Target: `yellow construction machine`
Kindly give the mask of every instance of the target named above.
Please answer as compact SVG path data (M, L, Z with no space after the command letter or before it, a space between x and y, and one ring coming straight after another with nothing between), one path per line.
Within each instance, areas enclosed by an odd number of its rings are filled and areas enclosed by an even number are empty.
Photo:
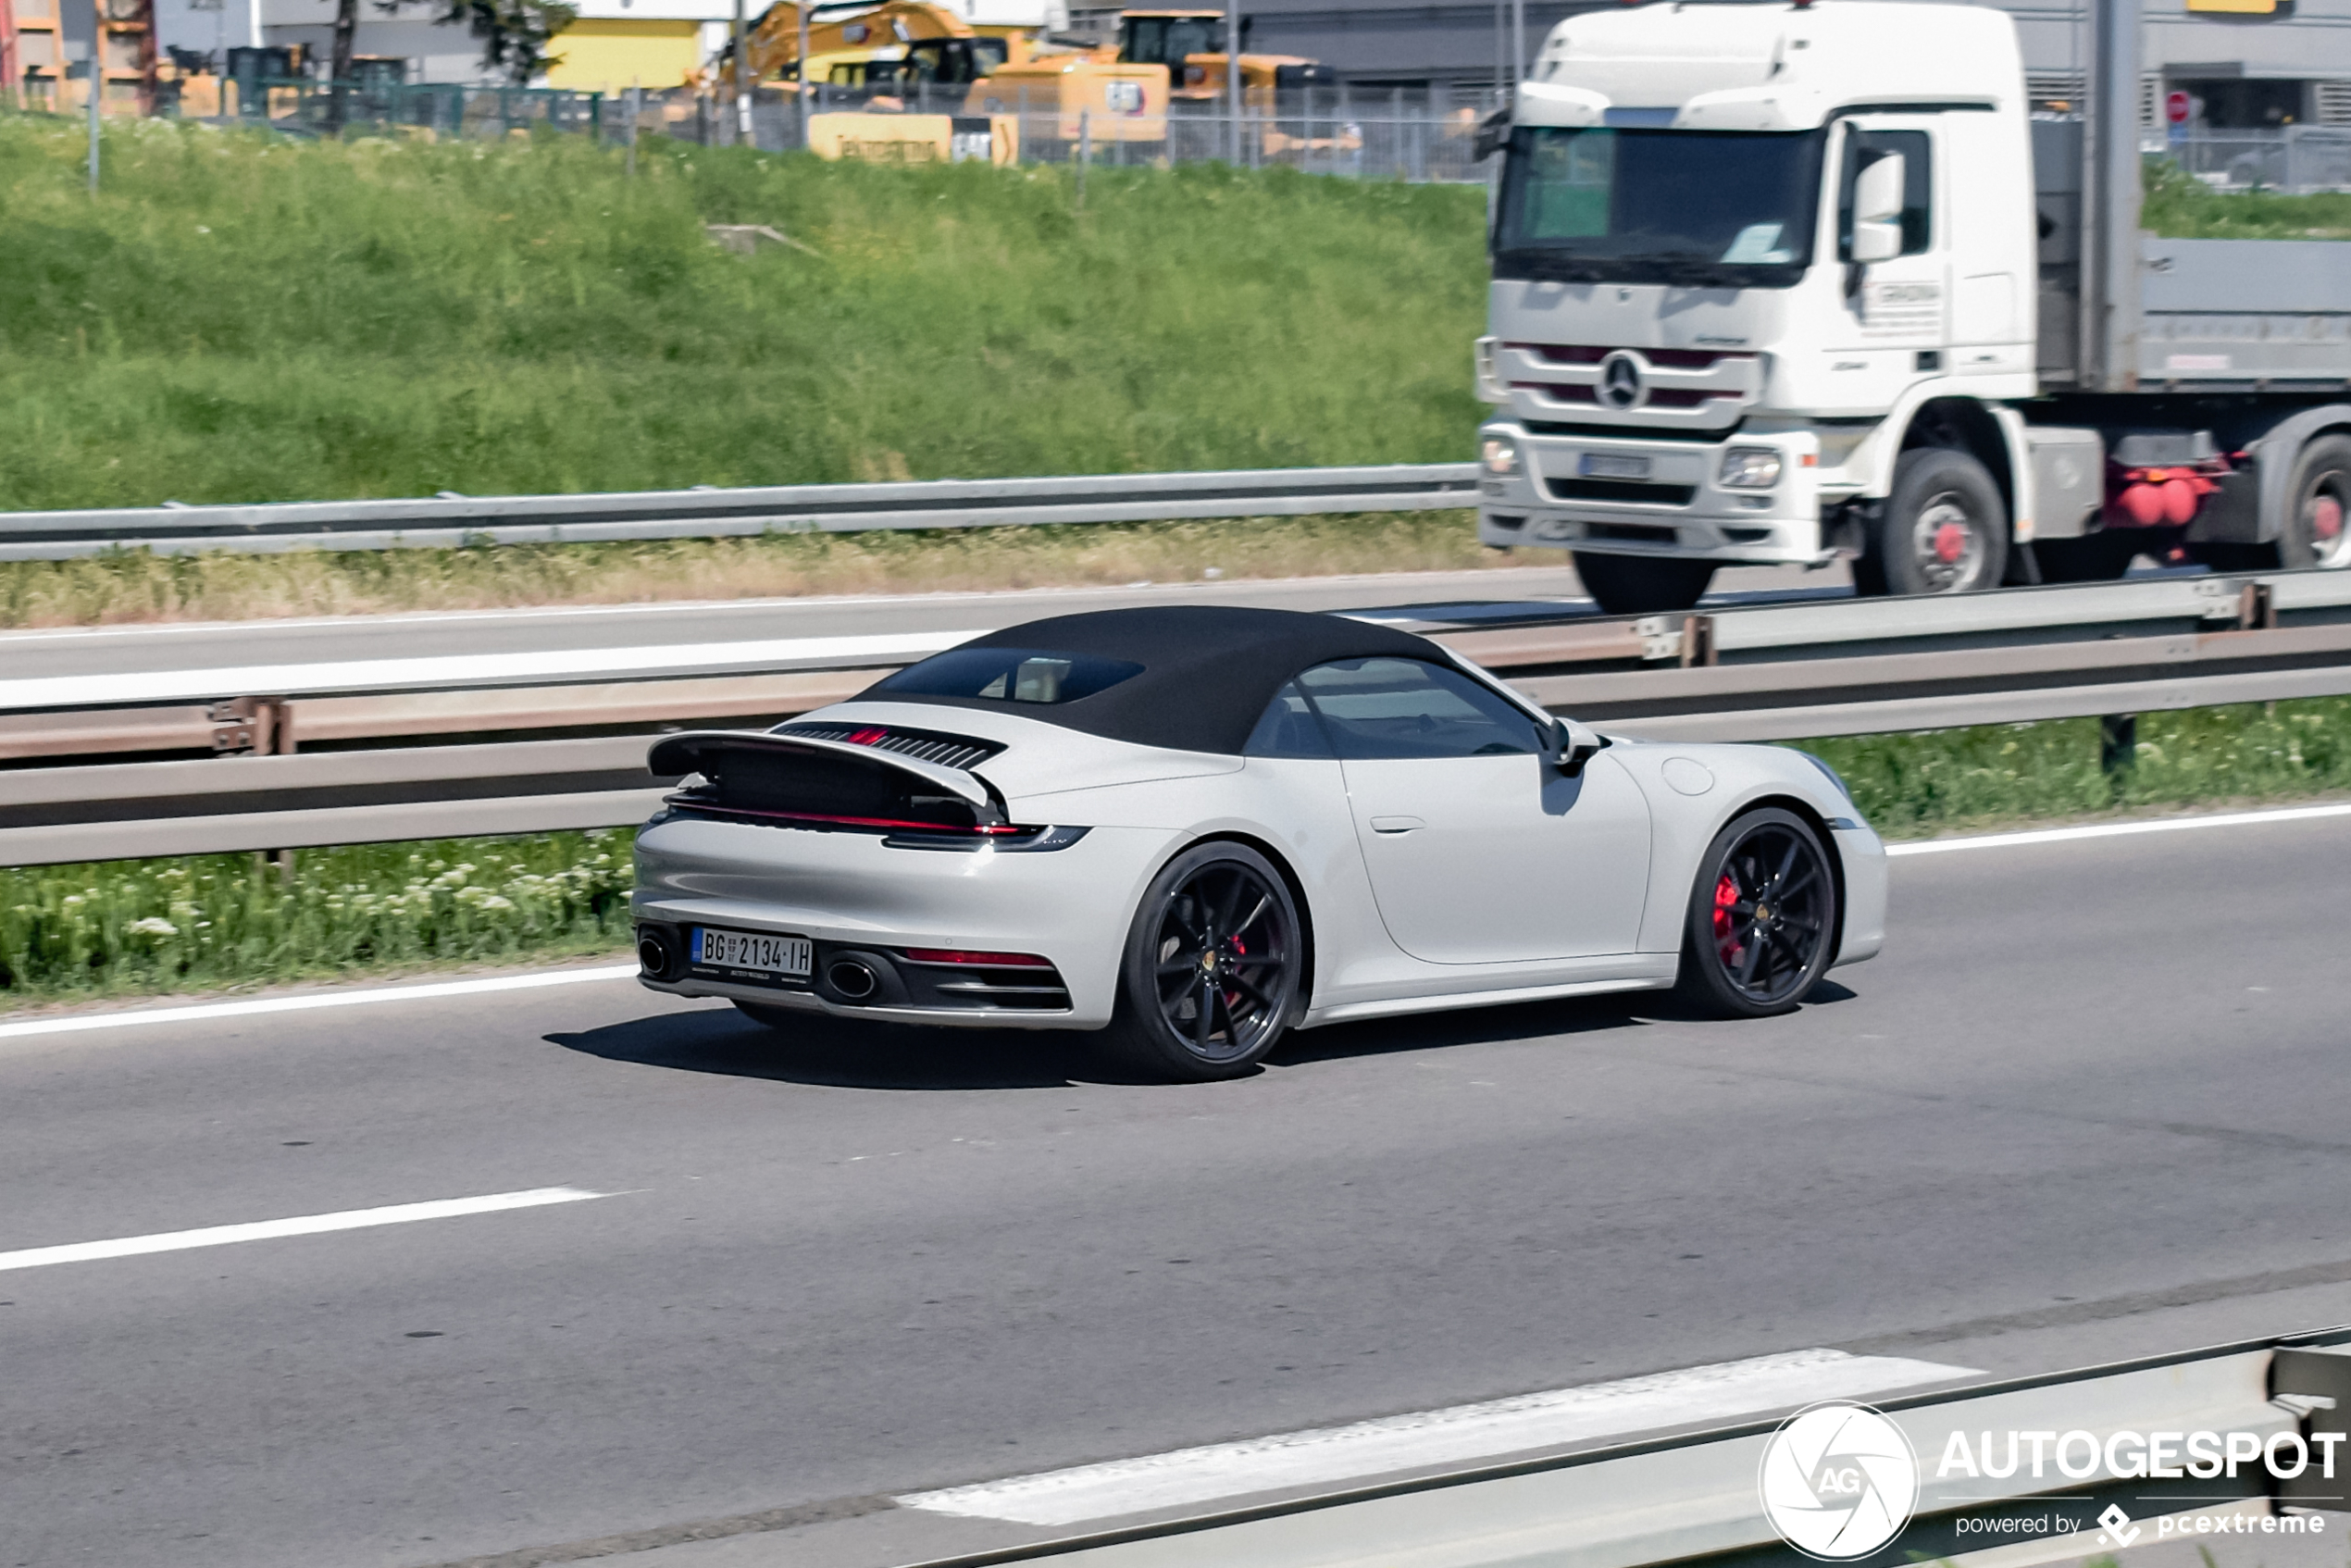
M1042 126L1031 118L1026 134L1066 142L1163 142L1169 96L1169 73L1154 66L1125 63L1092 53L1041 44L1027 34L980 32L950 10L924 0L883 0L877 4L810 6L807 34L812 84L828 81L875 93L865 107L889 113L915 94L936 98L939 89L963 89L962 115L1051 117ZM763 14L746 37L745 62L754 83L798 91L802 24L800 0L779 0ZM732 70L724 56L712 68L722 95L732 91Z
M1121 62L1161 66L1169 72L1171 98L1177 103L1208 104L1223 100L1227 91L1228 51L1225 12L1202 9L1131 9L1121 12L1119 38L1112 54ZM1240 65L1244 104L1254 113L1272 113L1277 93L1337 85L1337 77L1331 68L1305 57L1250 53L1246 46L1250 19L1244 18Z

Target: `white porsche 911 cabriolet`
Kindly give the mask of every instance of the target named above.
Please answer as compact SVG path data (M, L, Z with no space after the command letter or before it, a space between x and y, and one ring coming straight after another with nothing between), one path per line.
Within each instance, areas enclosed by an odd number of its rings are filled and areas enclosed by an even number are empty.
M1794 1009L1828 966L1871 958L1881 948L1887 882L1883 846L1826 765L1782 747L1614 740L1561 720L1430 640L1336 616L1171 605L1049 618L979 638L889 676L855 698L765 732L695 732L662 738L648 765L685 783L638 837L634 914L644 985L670 994L728 999L758 1021L790 1031L817 1014L914 1024L1088 1030L1156 1075L1202 1080L1247 1071L1289 1029L1402 1013L1673 986L1712 1012L1754 1016Z

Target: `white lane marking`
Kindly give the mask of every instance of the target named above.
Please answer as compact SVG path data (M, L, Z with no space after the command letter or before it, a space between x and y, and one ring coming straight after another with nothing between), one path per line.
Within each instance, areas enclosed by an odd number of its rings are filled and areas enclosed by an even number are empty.
M1300 1486L1323 1485L1692 1423L1736 1418L1810 1402L1979 1375L1970 1369L1901 1358L1857 1356L1828 1350L1808 1350L1333 1427L1308 1430L898 1497L897 1504L931 1512L1055 1526Z
M582 680L618 676L641 677L719 666L757 666L865 659L913 660L985 634L983 630L963 629L867 635L818 636L708 643L644 645L606 649L560 649L491 654L460 654L0 679L0 709L47 709L111 703L213 700L224 692L266 691L274 695L411 689L444 681Z
M216 1226L137 1237L0 1252L0 1271L15 1270L454 1217L591 1200L613 1195L565 1186Z
M2123 836L2351 816L2351 803L2334 803L2314 806L2094 825L1997 834L1892 843L1885 846L1888 856L1916 855L1973 850L2024 846Z
M318 992L254 1000L92 1014L80 1014L0 1024L0 1040L140 1026L208 1021L401 1001L442 999L636 977L638 966L631 964L398 987Z

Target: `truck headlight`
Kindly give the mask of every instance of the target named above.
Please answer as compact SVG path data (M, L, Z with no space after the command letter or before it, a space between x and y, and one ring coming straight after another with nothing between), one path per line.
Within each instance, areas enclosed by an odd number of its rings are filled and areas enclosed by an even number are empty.
M1481 464L1490 477L1506 478L1517 475L1520 470L1520 455L1514 442L1505 438L1488 437L1482 443Z
M1719 472L1719 482L1723 488L1762 490L1774 486L1783 472L1782 455L1775 449L1752 447L1733 447L1724 454Z

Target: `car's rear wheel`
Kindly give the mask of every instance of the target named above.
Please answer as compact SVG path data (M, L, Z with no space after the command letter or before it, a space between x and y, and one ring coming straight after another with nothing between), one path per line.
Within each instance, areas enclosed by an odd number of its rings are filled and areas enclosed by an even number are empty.
M1744 814L1723 829L1710 846L1692 890L1678 987L1685 1000L1703 1010L1731 1016L1755 1017L1793 1011L1823 973L1831 954L1839 914L1829 854L1809 822L1784 808L1765 807Z
M1154 1076L1190 1082L1240 1076L1263 1059L1291 1025L1300 998L1304 954L1300 916L1285 879L1265 857L1245 845L1216 841L1178 854L1153 881L1139 903L1124 952L1117 1011L1104 1041L1132 1064Z

